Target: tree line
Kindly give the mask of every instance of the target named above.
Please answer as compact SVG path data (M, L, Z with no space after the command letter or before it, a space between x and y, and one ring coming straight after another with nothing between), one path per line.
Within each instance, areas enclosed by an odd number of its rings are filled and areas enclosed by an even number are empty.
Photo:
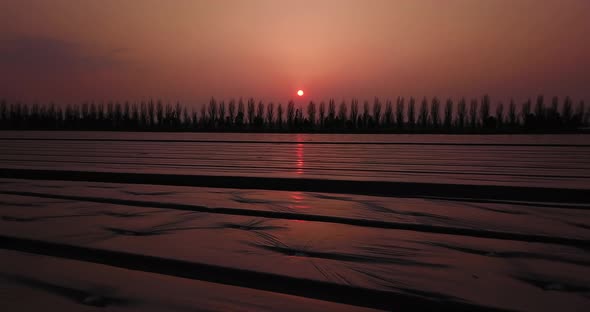
M202 105L199 110L190 109L178 102L174 105L160 101L89 103L62 106L51 103L47 105L0 102L0 130L113 130L136 131L217 131L304 132L345 132L490 133L503 133L577 131L589 125L590 110L586 110L584 100L575 105L568 96L562 102L556 96L547 104L543 96L539 96L534 103L531 99L518 105L512 100L506 107L500 101L492 112L490 97L486 95L479 99L461 99L456 103L451 99L442 101L437 98L416 100L413 96L408 99L401 97L383 102L379 98L361 103L355 99L337 104L333 99L319 104L313 101L302 107L297 107L292 100L286 105L256 101L252 98L245 100L218 101L213 97L207 105Z

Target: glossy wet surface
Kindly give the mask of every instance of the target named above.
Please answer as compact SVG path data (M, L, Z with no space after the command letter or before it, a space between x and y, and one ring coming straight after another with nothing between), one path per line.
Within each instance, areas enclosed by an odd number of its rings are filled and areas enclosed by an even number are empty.
M24 294L70 310L84 310L101 303L117 310L274 310L283 304L317 311L371 308L390 309L434 306L452 309L500 309L537 311L578 310L590 304L590 199L583 196L589 186L590 149L579 136L472 136L408 136L242 135L220 134L214 136L178 134L54 134L48 141L37 133L24 133L28 140L16 140L16 133L1 133L1 168L125 172L176 173L194 176L205 175L271 177L270 183L237 188L134 184L0 178L0 230L2 253L0 281L10 307L34 307L32 303L19 301L9 294ZM579 199L563 201L508 200L501 193L491 199L456 192L460 197L390 194L371 196L342 191L332 193L278 189L285 179L313 178L329 185L332 180L409 182L454 185L510 186L517 191L522 187L578 190ZM165 260L146 269L140 262L151 263L154 257L183 262L188 272L170 271ZM97 259L87 259L98 250L120 260L107 262ZM153 279L162 280L162 291L157 294L144 284ZM186 295L194 288L205 289L197 298ZM207 274L208 265L219 273L213 277ZM22 248L10 244L22 238ZM40 250L36 242L48 242Z

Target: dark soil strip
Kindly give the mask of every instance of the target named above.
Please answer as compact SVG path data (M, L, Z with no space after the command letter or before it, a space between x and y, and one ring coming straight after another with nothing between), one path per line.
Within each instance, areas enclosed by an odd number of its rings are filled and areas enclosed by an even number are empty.
M388 310L452 311L497 311L492 308L479 306L456 300L443 295L426 293L421 296L404 294L402 289L398 292L390 292L311 280L266 273L158 257L84 247L27 239L4 236L0 236L0 248L41 255L63 258L107 265L122 268L210 282L275 292L358 306Z
M442 142L371 142L361 141L357 142L349 141L305 141L301 142L297 141L269 141L247 140L204 140L152 139L118 139L96 138L18 138L0 138L0 141L70 141L93 142L138 142L161 143L209 143L238 144L315 144L338 145L413 145L436 146L505 146L528 147L575 147L590 148L590 144L538 144L532 143L526 144L518 143L460 143L450 142L446 143Z
M533 187L524 187L489 185L448 184L408 182L336 180L327 180L303 178L284 178L198 175L138 173L124 172L104 172L28 169L15 169L1 168L0 173L0 178L19 179L76 181L118 183L186 186L220 188L251 189L316 192L368 195L395 197L429 197L527 201L569 203L590 203L590 190L580 189L568 189Z
M406 230L442 234L466 236L506 240L522 241L539 243L567 245L586 249L590 248L590 240L561 237L493 231L478 229L459 228L424 224L391 222L378 220L360 219L332 216L304 214L285 212L231 208L213 208L202 206L173 203L168 203L109 198L63 195L28 192L21 192L5 191L0 194L4 194L68 200L83 201L108 204L169 209L231 215L250 216L279 219L300 220L331 223L378 228Z

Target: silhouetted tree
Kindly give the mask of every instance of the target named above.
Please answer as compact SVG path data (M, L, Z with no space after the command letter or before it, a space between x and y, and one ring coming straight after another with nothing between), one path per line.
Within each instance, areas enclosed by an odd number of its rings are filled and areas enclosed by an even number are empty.
M123 105L123 124L124 124L126 128L131 128L131 106L129 103L129 101L125 101L125 102ZM88 115L89 120L92 120L91 110L89 110Z
M521 108L521 117L523 120L527 118L531 113L531 101L530 99L524 103L523 104Z
M294 126L295 120L295 105L293 101L292 100L288 102L287 109L287 124L289 128L292 128Z
M375 125L375 126L379 126L381 122L381 114L382 104L379 98L375 97L374 99L373 108L373 117L372 115Z
M453 103L452 99L449 98L446 103L445 105L444 118L444 127L448 129L449 129L452 127L453 123L452 121L453 117Z
M255 125L260 128L264 126L264 115L265 107L263 102L261 101L259 101L256 112L255 121Z
M500 101L496 108L496 120L497 126L498 128L502 127L502 126L504 122L504 104L501 102Z
M428 102L426 98L427 97L424 97L421 103L420 111L419 115L419 119L420 125L422 128L426 128L428 124Z
M311 127L315 127L314 126L316 122L316 104L312 101L310 101L307 108L307 112L309 120Z
M114 104L111 102L107 102L107 107L105 119L106 119L106 123L108 127L112 127L113 126L114 116ZM141 104L141 112L142 120L144 120L143 124L147 124L147 105L146 103L142 101ZM37 106L37 111L38 109L38 103L33 106Z
M105 118L105 108L104 103L100 103L97 108L98 108L98 118L101 122L101 125ZM79 111L77 105L72 106L72 107L74 115L74 118L77 119L76 115L78 115L77 112ZM136 107L136 116L135 120L137 121L139 118L138 119L139 113L139 109L136 102L134 104Z
M148 125L148 115L147 104L143 101L141 101L138 106L138 125L141 127L146 128ZM107 106L107 113L105 114L103 123L102 121L101 124L101 129L105 125L111 123L114 117L113 116L114 111L111 103L110 102ZM99 105L99 110L101 109ZM103 118L99 118L99 119L103 119Z
M162 104L161 100L158 100L156 106L156 110L157 122L160 126L163 124L164 112L163 104ZM126 102L125 104L124 115L129 116L129 104Z
M247 116L249 125L251 126L254 124L255 112L255 102L253 98L249 98L247 104Z
M440 102L437 97L434 97L431 104L430 117L431 124L434 128L438 128L440 124L440 113L439 115L440 107Z
M124 127L123 120L123 108L120 102L116 102L114 105L114 126L116 129L120 129ZM152 102L152 107L154 111L152 114L155 120L155 106ZM87 117L82 117L82 121L85 122L86 118ZM153 120L151 124L153 128L154 123ZM87 105L86 112L88 112L88 107Z
M244 123L245 119L245 110L244 103L242 98L240 98L238 104L238 112L236 116L236 121L235 123L240 127L242 127Z
M542 122L543 121L545 117L544 98L541 94L537 98L537 100L535 108L535 116L538 122Z
M172 122L173 117L174 113L173 114L173 109L170 103L167 103L164 107L164 125L169 129ZM134 119L133 116L132 119Z
M209 105L208 114L209 112L209 121L212 127L213 126L214 127L216 123L217 119L217 103L215 99L213 98L211 98Z
M549 113L558 113L559 102L559 98L556 96L554 96L552 100L552 103L550 111L552 111Z
M477 126L477 119L478 103L476 99L472 99L470 103L470 107L469 114L470 124L471 128L476 128Z
M283 104L279 103L277 109L277 126L280 128L282 128L283 124L283 114L284 114L282 105Z
M295 112L295 117L294 124L296 128L300 128L302 125L304 120L302 110L298 108Z
M407 118L408 120L408 125L411 127L409 128L413 128L415 124L415 99L412 97L410 97L410 101L409 101Z
M96 104L93 102L91 102L89 109L88 115L88 119L90 122L92 126L96 126L96 122L98 119L98 113ZM125 106L125 113L128 123L131 119L131 114L130 103L126 101ZM66 106L66 110L64 111L64 115L70 114L69 113L69 110ZM65 115L64 120L67 119Z
M267 123L270 128L272 128L274 124L274 104L271 102L270 102L267 107Z
M401 129L403 128L404 124L404 98L402 97L398 97L396 104L396 123L398 128Z
M534 117L531 113L531 108L532 104L530 99L529 99L522 105L521 110L521 118L523 123L526 128L530 128L533 127L533 121Z
M347 107L345 102L343 101L342 101L339 107L338 114L338 124L341 126L345 125L347 118Z
M580 101L577 107L576 111L576 115L584 115L585 111L585 103L582 99L582 101Z
M150 126L154 127L153 126L156 122L155 107L154 103L152 99L151 98L148 104L148 117ZM119 103L116 103L116 108L115 108L116 112L118 110L120 111L120 107ZM118 108L117 110L117 106L119 106L119 110Z
M516 106L514 102L515 101L511 99L509 107L509 112L508 114L509 122L512 127L516 126L518 122L518 118L516 114Z
M562 123L560 114L559 113L559 99L556 95L552 100L551 106L546 110L545 115L545 119L543 123L544 124L539 124L539 127L545 128L556 129L561 127L561 123Z
M489 128L489 123L488 119L490 116L490 99L488 95L484 95L482 99L480 111L480 122L483 127L488 128Z
M320 102L319 110L320 126L321 127L323 128L325 124L325 102L321 101L323 102Z
M458 104L457 111L457 116L456 123L458 128L462 129L465 127L465 123L467 114L466 102L465 98L461 98Z
M583 126L585 125L584 121L585 111L585 105L584 101L580 101L576 109L576 113L574 114L573 121L574 127L578 127Z
M328 105L328 117L329 125L330 127L334 126L334 122L336 118L336 107L334 99L330 99Z
M236 110L236 104L234 99L231 99L229 102L228 106L229 116L229 121L230 125L234 123L235 122Z
M6 100L5 101L4 99L0 101L0 119L2 122L2 124L1 124L3 128L8 126L7 124L9 119L8 118L8 106Z
M174 109L173 120L173 125L176 129L177 128L182 124L181 122L182 106L178 100L177 102Z
M191 116L192 126L193 129L197 129L197 128L199 125L199 117L197 113L193 108Z
M218 114L219 124L223 125L225 123L226 111L225 107L225 103L223 100L219 103L218 110Z
M139 108L138 103L134 102L131 107L131 112L132 110L131 117L131 125L135 126L136 128L139 124ZM103 116L104 116L103 109L104 105L100 104L97 106L98 110L98 120L99 124L102 124ZM169 106L170 105L166 106L169 107Z
M573 126L572 124L573 108L573 104L571 99L568 95L564 101L564 102L561 115L565 126L569 128Z
M393 107L392 102L391 100L387 99L386 101L384 114L383 119L384 126L388 128L391 127L394 119ZM351 115L351 119L354 120L357 118L352 118L352 113Z
M183 126L183 128L189 128L192 122L191 121L191 117L189 114L186 106L184 106L183 109L182 117L181 122Z
M209 121L207 117L207 109L206 105L202 105L201 108L201 122L200 122L202 127L207 127L207 126L209 123Z
M363 126L364 128L368 128L369 124L370 113L369 112L369 103L368 101L364 101L363 106L363 116L362 114Z
M582 123L580 123L584 126L588 126L589 125L590 117L590 110L585 110L585 108L584 101L581 101L580 106L582 108L581 111L583 116Z
M82 104L81 111L81 117L84 122L88 122L91 121L90 114L90 108L88 103L86 102Z
M358 100L356 99L352 99L351 102L351 107L350 118L351 126L354 128L358 127L358 121L357 123L358 117Z

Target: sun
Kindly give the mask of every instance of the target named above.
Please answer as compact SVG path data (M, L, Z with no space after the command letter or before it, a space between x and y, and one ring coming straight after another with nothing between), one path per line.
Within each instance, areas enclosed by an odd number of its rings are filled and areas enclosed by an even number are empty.
M298 90L297 93L297 95L301 97L302 96L304 95L304 91L302 90Z

